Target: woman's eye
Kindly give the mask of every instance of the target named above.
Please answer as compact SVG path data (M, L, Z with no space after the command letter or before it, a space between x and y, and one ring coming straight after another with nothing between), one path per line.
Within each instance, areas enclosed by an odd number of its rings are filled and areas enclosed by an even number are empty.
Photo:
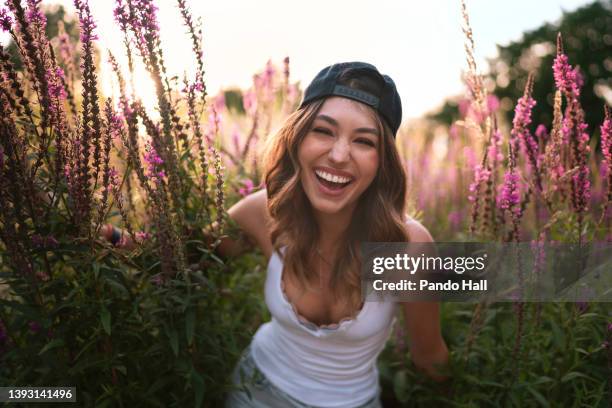
M375 147L375 143L368 139L358 139L355 141L361 144L364 144L373 147Z
M313 132L322 133L328 135L332 135L332 132L328 129L318 127L313 129Z

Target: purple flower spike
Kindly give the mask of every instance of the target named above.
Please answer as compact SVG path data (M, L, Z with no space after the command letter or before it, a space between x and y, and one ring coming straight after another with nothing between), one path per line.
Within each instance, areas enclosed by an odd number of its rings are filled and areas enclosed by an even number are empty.
M0 10L0 27L1 27L3 31L9 32L11 30L12 24L13 23L12 19L8 13L7 9L3 8L1 9Z
M508 210L517 207L520 203L520 197L518 188L518 184L520 179L517 173L513 172L506 172L504 178L504 183L502 188L500 200L500 204L501 208ZM520 211L520 207L516 210Z
M484 182L485 184L491 175L491 171L483 167L480 164L475 166L474 171L474 180L469 187L470 194L467 199L472 202L476 201L478 197L478 193L480 192L480 187Z
M606 110L606 117L603 123L600 128L601 132L601 146L602 152L609 169L612 165L612 118L609 113L609 110Z
M58 66L55 71L48 69L46 73L47 79L49 86L49 94L52 98L56 98L60 100L66 100L66 94L63 83L64 75L63 70Z
M535 134L538 140L547 141L549 136L546 126L542 124L540 124L536 129Z
M573 69L569 63L569 59L565 54L561 53L555 59L553 65L553 71L556 87L564 93L576 97L580 95L580 86L582 82L582 78L577 69Z
M42 0L27 0L28 9L26 14L26 18L29 24L38 24L43 28L46 24L46 18L44 14L40 9L40 4Z
M76 9L78 10L80 26L80 38L81 42L85 44L98 39L98 36L94 32L96 25L91 14L87 1L81 0L74 0L74 4Z

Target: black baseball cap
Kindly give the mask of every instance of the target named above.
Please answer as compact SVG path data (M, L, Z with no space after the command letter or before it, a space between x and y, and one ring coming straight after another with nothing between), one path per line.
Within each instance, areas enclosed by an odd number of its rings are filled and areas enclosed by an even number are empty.
M381 74L374 65L362 62L348 62L344 63L338 63L327 67L320 71L306 89L304 93L300 108L318 99L329 96L342 96L365 104L377 110L392 130L394 138L401 123L402 113L401 100L393 81L389 76ZM352 78L370 77L377 85L378 91L368 92L347 85Z

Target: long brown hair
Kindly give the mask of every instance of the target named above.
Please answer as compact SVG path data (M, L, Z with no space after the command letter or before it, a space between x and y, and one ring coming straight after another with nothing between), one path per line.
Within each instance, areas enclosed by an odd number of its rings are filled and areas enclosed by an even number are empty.
M283 257L286 272L296 278L303 290L318 280L318 269L307 268L317 247L318 226L315 220L310 202L303 189L301 182L301 168L298 161L298 149L313 123L325 99L312 102L291 114L274 137L269 140L264 161L264 176L268 199L268 209L271 216L271 239L274 249ZM379 168L376 177L360 198L349 226L344 234L343 241L333 266L330 284L331 293L340 301L348 303L352 311L361 304L359 244L363 242L406 242L410 240L405 225L404 213L406 202L406 175L398 153L392 131L377 112L372 109L382 141L378 146ZM343 84L375 94L374 84L366 78L349 78ZM284 256L279 250L285 246Z

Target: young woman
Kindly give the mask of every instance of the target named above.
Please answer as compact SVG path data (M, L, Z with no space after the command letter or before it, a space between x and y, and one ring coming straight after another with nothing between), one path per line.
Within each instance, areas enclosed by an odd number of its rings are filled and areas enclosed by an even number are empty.
M278 133L270 139L265 160L265 189L248 196L233 206L228 212L247 239L223 239L217 250L223 256L237 255L252 244L260 248L268 261L264 297L273 319L260 327L236 367L233 378L236 388L228 396L226 407L380 407L378 375L376 361L392 329L397 304L392 302L363 302L361 298L359 248L360 242L432 242L432 237L423 226L405 214L406 178L395 144L395 137L401 121L401 102L393 81L370 64L352 62L333 65L322 70L307 88L301 105L286 121ZM413 362L435 380L445 379L439 369L447 364L448 351L440 332L438 303L402 303Z

